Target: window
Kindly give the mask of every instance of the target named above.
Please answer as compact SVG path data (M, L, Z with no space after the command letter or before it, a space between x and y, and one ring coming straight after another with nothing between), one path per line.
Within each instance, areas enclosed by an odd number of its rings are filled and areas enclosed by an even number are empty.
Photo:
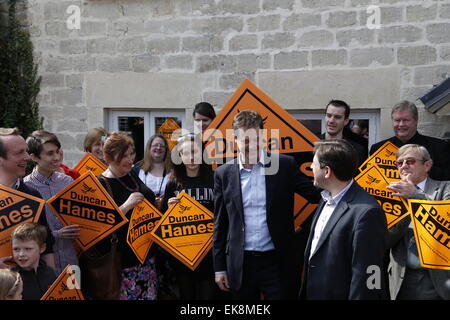
M111 111L109 114L109 124L108 131L125 131L131 136L132 136L135 142L136 152L136 161L142 160L144 151L145 144L151 136L155 134L161 125L169 118L171 118L176 121L179 126L182 127L184 122L185 115L185 111L127 111L122 110L118 111Z

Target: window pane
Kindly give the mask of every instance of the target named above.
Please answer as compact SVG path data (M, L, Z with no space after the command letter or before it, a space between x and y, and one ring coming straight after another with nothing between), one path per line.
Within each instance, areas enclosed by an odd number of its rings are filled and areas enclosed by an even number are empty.
M118 116L118 125L119 131L123 131L130 135L133 139L135 144L136 154L136 162L143 158L144 146L144 117L136 117Z

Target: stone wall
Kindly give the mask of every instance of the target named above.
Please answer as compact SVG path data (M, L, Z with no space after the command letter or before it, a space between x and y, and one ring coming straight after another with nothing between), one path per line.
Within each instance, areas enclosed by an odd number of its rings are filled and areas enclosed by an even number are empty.
M401 99L415 100L450 75L450 1L432 0L87 0L80 1L52 0L28 0L29 22L43 79L40 99L45 128L59 133L69 163L77 161L81 155L82 140L87 129L97 125L106 125L107 110L118 108L184 108L188 118L196 101L207 100L220 109L245 77L253 81L285 108L299 110L322 109L330 98L346 99L354 109L380 109L380 139L391 135L390 108ZM450 116L439 117L421 109L420 130L428 135L440 136L450 129ZM73 4L80 9L81 29L70 30L66 23L72 14L66 10ZM380 10L380 29L374 29L374 13L366 10L373 4Z

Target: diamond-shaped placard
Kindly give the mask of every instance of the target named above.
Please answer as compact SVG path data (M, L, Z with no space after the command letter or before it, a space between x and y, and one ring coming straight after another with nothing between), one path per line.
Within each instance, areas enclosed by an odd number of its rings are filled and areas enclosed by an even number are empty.
M99 176L101 174L107 169L105 165L94 156L91 153L87 152L74 168L76 170L82 175L87 171L91 171L95 176Z
M153 242L153 237L151 236L151 232L163 215L147 200L145 199L135 207L132 213L129 224L127 235L127 242L130 247L140 262L144 264L145 260Z
M0 257L12 256L12 252L10 236L13 231L19 224L27 222L38 222L41 213L45 203L44 200L16 190L5 186L0 186Z
M320 140L312 132L279 105L263 91L248 79L245 79L230 98L212 122L205 131L202 138L206 145L205 149L210 159L216 159L220 163L226 158L235 156L236 147L235 145L232 127L233 120L237 113L244 110L254 110L260 113L264 121L264 129L266 129L267 150L270 152L278 152L286 154L295 155L297 161L300 167L300 171L306 175L312 177L312 173L307 170L312 161L312 153L314 146L314 142ZM294 210L295 228L299 228L304 221L313 213L318 204L310 204L302 196L295 194Z
M163 136L164 136L167 141L168 142L170 151L172 151L172 150L177 143L177 140L180 136L179 131L181 128L178 124L174 119L169 117L164 122L159 128L157 132L159 134Z
M185 192L181 192L178 197L180 201L169 208L152 232L155 241L167 251L192 270L195 270L201 261L211 248L214 224L213 221L213 214Z
M47 291L41 299L42 300L84 300L84 297L80 289L79 281L80 277L79 270L78 266L67 265L66 267Z
M75 240L81 249L84 251L128 222L127 219L116 204L91 171L85 171L87 172L48 200L47 203L54 213L62 222L65 226L75 224L80 225L80 237Z
M415 239L422 267L450 270L450 245L449 241L450 225L450 201L427 201L410 199L408 201L411 211L411 219L413 223Z
M359 169L361 173L362 172L371 166L377 166L383 174L386 179L390 182L396 181L400 180L399 171L395 164L396 158L396 153L399 148L389 141L385 143L361 165Z

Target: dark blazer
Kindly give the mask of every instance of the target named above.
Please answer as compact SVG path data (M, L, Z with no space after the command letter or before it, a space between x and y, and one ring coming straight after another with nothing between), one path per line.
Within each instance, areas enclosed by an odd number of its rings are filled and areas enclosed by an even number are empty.
M325 204L323 200L319 204L312 222L311 231L304 257L304 279L299 297L313 300L332 299L344 300L349 299L383 299L387 297L382 274L383 270L383 260L386 248L387 232L387 224L385 215L374 198L365 192L357 183L353 181L353 184L340 201L330 218L320 238L315 251L310 260L311 243L318 217ZM368 289L367 280L376 273L367 268L372 265L379 266L379 282L381 289Z
M377 150L387 141L391 142L398 147L400 147L406 144L417 144L425 147L428 151L433 161L433 165L429 173L430 177L435 180L442 181L450 180L450 144L443 140L436 138L419 134L418 131L410 140L405 143L401 141L395 136L385 140L379 142L373 145L370 149L370 156Z
M407 253L408 247L406 235L408 228L411 222L410 216L408 216L394 226L389 231L389 236L388 247L391 248L390 254L389 275L389 285L391 298L395 300L400 290L404 278L406 267ZM429 178L426 183L424 192L419 191L411 198L415 199L439 201L442 200L450 200L450 181L436 181ZM436 269L428 268L429 274L436 291L444 300L450 300L450 290L446 285L446 281L450 281L450 270Z
M240 289L242 282L242 275L244 252L244 239L245 227L239 167L236 159L231 162L223 165L215 171L214 180L215 213L213 253L215 271L226 271L231 289L235 291ZM320 194L307 177L301 175L298 167L292 157L284 155L271 154L272 161L279 159L279 168L275 175L266 175L265 183L266 187L266 207L268 228L274 245L277 260L281 268L284 284L292 280L291 276L295 276L293 268L292 257L295 253L290 251L293 245L294 231L293 215L294 193L298 193L313 203L317 203L320 198Z

